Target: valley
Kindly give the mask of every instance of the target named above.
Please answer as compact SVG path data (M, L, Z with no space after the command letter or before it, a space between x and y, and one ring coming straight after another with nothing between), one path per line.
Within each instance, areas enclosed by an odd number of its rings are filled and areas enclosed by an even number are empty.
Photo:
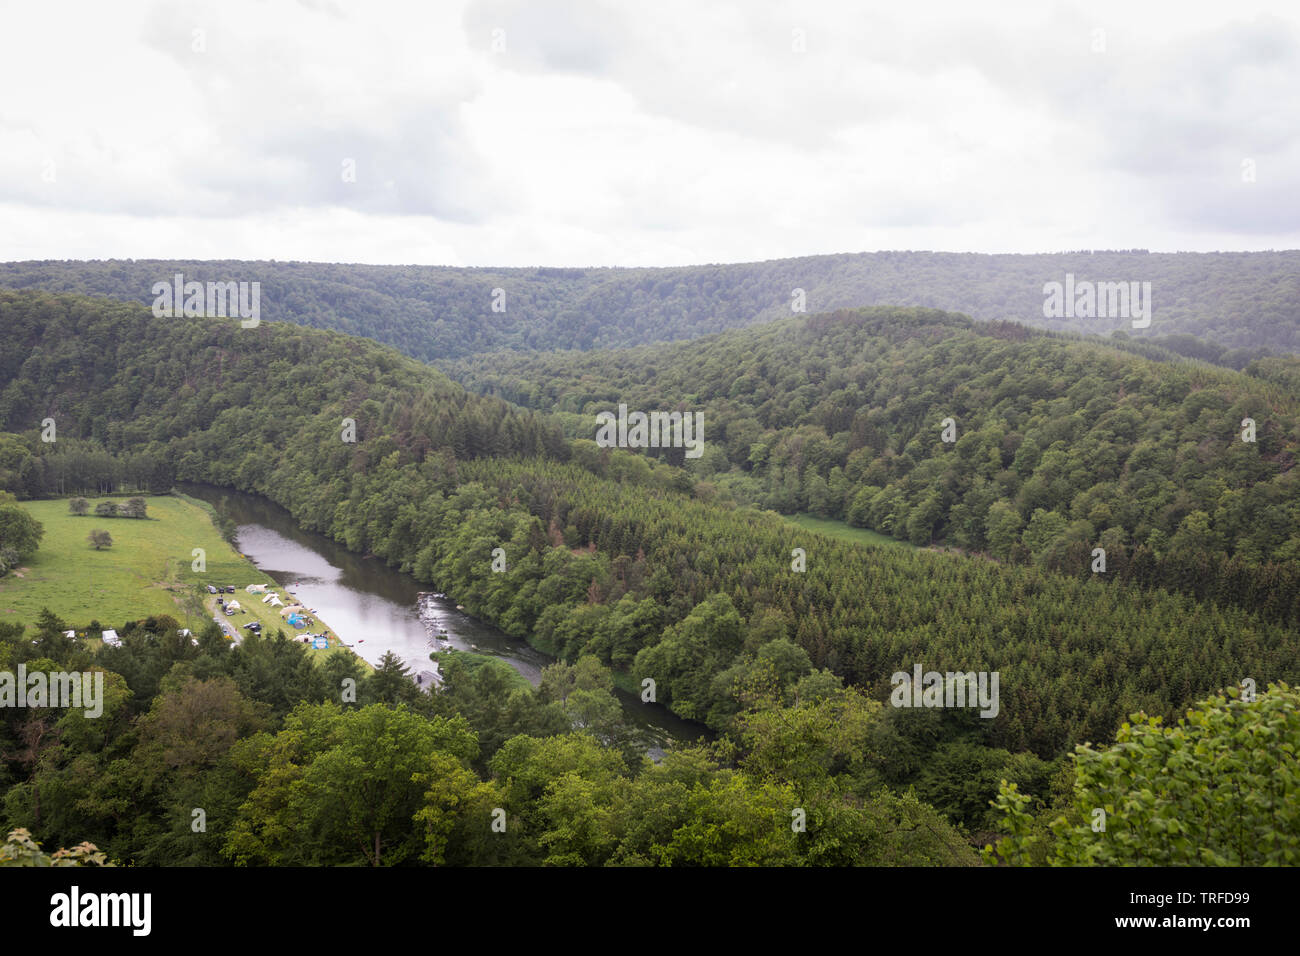
M517 806L531 821L523 837L487 850L466 829L448 849L459 861L598 862L622 859L830 861L861 864L1020 859L1002 828L1023 812L1015 793L1063 807L1087 742L1110 740L1134 713L1169 721L1225 688L1255 687L1281 701L1300 677L1300 537L1292 466L1300 439L1283 356L1241 371L927 309L871 308L785 319L672 344L613 351L501 353L431 367L368 340L286 323L151 316L143 306L57 294L0 292L9 345L0 352L0 480L67 538L66 494L107 487L124 494L198 487L267 579L293 586L355 648L321 650L251 635L232 651L217 628L176 649L163 639L167 619L119 604L124 646L101 652L143 700L169 701L177 680L223 680L283 722L379 719L391 707L464 722L478 749L462 751L463 786ZM693 856L677 843L729 782L743 789L758 822L798 792L843 822L807 844L739 837L721 858ZM621 834L602 848L548 849L576 810L510 790L533 760L560 759L595 760ZM694 448L598 440L599 414L617 406L703 415ZM981 709L891 706L893 677L922 668L992 690ZM337 862L335 848L306 854L239 827L201 851L204 860ZM36 578L23 606L39 653L60 626L84 627L95 602L32 603L64 588ZM690 806L659 836L634 833L640 800L658 800L683 763L694 766ZM427 694L429 632L413 612L419 591L446 594L440 619L459 651L435 651L442 684ZM934 841L843 842L853 827L884 827L920 813ZM397 602L356 598L347 574L390 580ZM189 553L178 526L151 548L154 562ZM53 413L61 437L48 447L30 427ZM243 794L240 827L254 825L257 791ZM1258 423L1248 443L1237 425L1246 416ZM123 539L142 561L144 540Z

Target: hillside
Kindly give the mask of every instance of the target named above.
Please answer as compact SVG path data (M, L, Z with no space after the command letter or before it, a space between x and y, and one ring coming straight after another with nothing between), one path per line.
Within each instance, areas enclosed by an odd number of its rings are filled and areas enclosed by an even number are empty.
M494 399L471 397L441 375L375 343L274 323L244 331L234 321L157 320L141 307L38 294L0 293L0 320L11 333L0 361L0 427L16 434L6 443L29 454L11 473L26 477L59 473L60 448L39 442L38 425L47 414L67 433L103 442L107 461L145 454L174 477L255 491L285 506L307 529L323 531L359 553L375 555L456 597L471 612L570 660L584 653L659 684L660 699L682 715L726 727L739 709L743 688L770 667L787 692L823 667L883 698L890 674L919 660L937 668L999 670L1008 704L996 718L967 726L959 715L944 717L986 745L1053 756L1079 740L1107 738L1128 712L1173 713L1195 695L1233 683L1244 673L1294 680L1296 635L1247 611L1199 604L1158 590L1138 597L1132 587L920 551L866 548L794 528L778 517L719 503L683 471L636 455L561 439L557 424ZM493 547L509 555L506 573L492 572ZM356 419L356 443L341 440L343 418ZM796 546L808 554L805 572L791 567Z
M1092 548L1105 548L1108 575L1182 588L1292 615L1300 556L1300 494L1297 489L1300 424L1296 396L1277 384L1188 360L1156 363L1103 345L929 310L867 309L778 322L681 343L600 352L512 353L461 361L450 370L474 389L559 416L571 436L593 437L598 412L615 408L702 410L707 435L702 456L692 462L676 449L654 449L731 498L784 513L811 512L922 545L941 544L1085 577L1092 576ZM1254 442L1241 440L1245 418L1255 421ZM943 425L951 418L953 442L943 441ZM1270 588L1243 587L1252 576Z
M427 362L507 349L597 349L688 338L790 316L796 289L802 289L808 314L869 305L907 305L962 312L982 320L1012 320L1034 326L1108 336L1117 331L1144 341L1158 341L1174 351L1240 369L1263 350L1300 353L1300 252L1207 253L1085 252L1035 255L989 255L900 251L816 256L764 262L667 268L549 268L509 269L276 262L145 260L0 262L0 286L93 294L151 304L153 284L181 272L189 281L260 281L264 317L373 338ZM1044 284L1064 281L1067 273L1089 282L1151 282L1153 313L1150 328L1134 329L1127 318L1044 318Z

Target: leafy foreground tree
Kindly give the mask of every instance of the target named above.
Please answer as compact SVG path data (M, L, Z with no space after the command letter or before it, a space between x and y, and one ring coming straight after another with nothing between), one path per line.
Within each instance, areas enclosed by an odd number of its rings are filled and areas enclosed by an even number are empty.
M90 866L114 866L94 844L83 843L70 850L60 849L51 854L45 853L25 828L16 828L9 833L6 842L0 846L0 867L67 867Z
M465 770L477 753L477 741L463 718L423 717L400 706L395 710L379 703L347 712L334 703L298 706L286 719L284 729L274 736L263 733L237 743L233 756L237 765L259 780L240 812L224 852L238 863L297 865L390 865L418 857L426 849L423 834L411 822L424 804L425 793L455 765ZM428 821L436 831L444 825L442 820Z
M994 805L1004 813L1007 837L984 851L986 861L1023 865L1206 865L1229 866L1296 865L1300 860L1300 693L1280 682L1254 700L1244 700L1239 689L1197 703L1176 726L1162 727L1160 719L1138 714L1121 727L1113 746L1099 752L1086 745L1076 749L1074 791L1065 812L1046 826L1026 810L1031 798L1005 782Z

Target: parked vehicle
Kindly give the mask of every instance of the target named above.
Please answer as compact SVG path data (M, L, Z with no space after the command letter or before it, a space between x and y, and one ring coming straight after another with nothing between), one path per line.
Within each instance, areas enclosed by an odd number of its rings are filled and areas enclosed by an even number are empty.
M220 592L218 590L215 586L209 585L205 587L209 594L216 594Z

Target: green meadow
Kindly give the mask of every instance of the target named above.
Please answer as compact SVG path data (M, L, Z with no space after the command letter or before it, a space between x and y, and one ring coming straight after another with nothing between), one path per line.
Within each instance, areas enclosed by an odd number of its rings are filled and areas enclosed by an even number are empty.
M96 622L103 627L119 627L128 621L165 613L197 631L213 616L203 585L234 585L238 592L230 596L249 611L227 619L236 629L256 618L270 634L277 626L292 634L275 610L261 604L261 596L245 593L244 586L254 583L271 584L271 580L219 535L209 506L186 496L146 496L148 518L142 519L75 516L68 511L68 499L26 501L19 504L43 525L45 532L36 555L16 574L0 579L0 620L32 625L41 609L47 608L78 630ZM109 531L113 544L97 552L86 539L93 528ZM195 549L202 549L206 571L195 571ZM91 512L100 501L121 499L92 499ZM319 621L313 632L328 625ZM329 652L313 651L313 658Z
M509 689L520 689L531 691L532 685L527 678L503 660L493 655L457 650L432 651L429 655L430 660L439 663L454 657L466 666L467 672L471 674L484 667L498 671Z
M206 616L192 584L200 578L191 569L193 548L205 549L209 581L237 573L242 579L259 572L221 537L207 512L178 496L146 497L148 518L142 519L77 516L69 512L67 499L19 502L45 529L36 555L16 574L0 579L0 620L31 624L44 606L77 628L96 621L108 628L155 614L169 614L184 622L188 610L192 626L200 625ZM109 531L113 544L97 552L86 539L93 528ZM102 500L123 499L91 499L91 511Z
M94 622L107 629L153 615L170 615L196 631L216 615L244 634L241 626L258 619L268 635L281 627L289 637L295 633L273 608L262 604L262 595L247 594L245 585L274 583L222 537L214 523L209 505L184 495L147 497L147 519L106 518L93 515L94 506L104 499L91 499L91 515L75 516L68 511L68 499L26 501L19 504L42 523L45 532L36 555L14 575L0 579L0 620L32 626L41 609L48 608L75 629L84 629ZM208 585L237 587L236 593L225 598L238 601L246 612L227 617L215 610L215 598L203 589ZM108 530L114 543L96 552L87 539L92 529ZM332 629L329 650L309 648L310 657L319 660L341 645ZM205 571L195 570L195 549L201 549ZM294 602L282 588L273 587L289 605ZM329 627L318 617L313 633Z
M868 529L855 527L838 520L817 517L807 514L800 514L792 516L784 516L787 521L804 529L831 537L867 546L904 548L911 549L913 545Z

